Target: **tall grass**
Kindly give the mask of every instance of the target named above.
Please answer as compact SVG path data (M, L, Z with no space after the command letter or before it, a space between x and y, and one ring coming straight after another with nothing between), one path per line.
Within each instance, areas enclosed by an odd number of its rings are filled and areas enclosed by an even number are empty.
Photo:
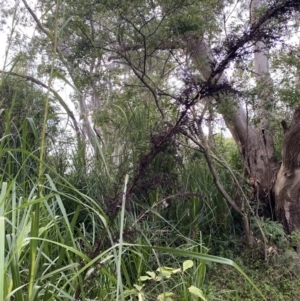
M92 265L92 261L81 246L79 239L77 224L78 216L82 207L86 207L88 211L93 212L102 223L102 227L106 227L106 219L96 203L81 193L61 178L61 185L68 186L72 194L59 193L58 188L50 176L45 173L45 180L43 184L43 194L39 194L38 179L26 179L30 182L32 189L25 198L22 189L23 185L18 182L18 175L21 171L26 172L26 163L31 160L39 160L33 153L20 149L1 149L10 156L21 152L26 158L19 171L12 180L2 183L0 199L1 229L1 267L1 280L3 291L1 296L7 300L12 296L16 300L34 300L41 299L46 300L73 299L78 288L83 285L81 274ZM67 201L76 203L76 211L68 215L63 202ZM97 257L94 261L105 259L106 252ZM39 206L39 219L34 221L37 206ZM30 268L34 256L34 268ZM43 168L51 168L44 163Z
M111 229L107 229L107 218L98 203L79 191L44 162L42 167L56 175L59 180L55 182L46 172L42 195L38 194L37 178L33 179L25 178L30 184L31 189L25 197L22 189L24 185L18 182L18 174L26 171L26 164L33 160L40 161L34 154L20 148L18 149L3 148L1 151L14 158L17 153L22 153L25 162L19 162L20 169L15 171L17 175L11 175L6 183L2 177L0 200L0 237L1 241L0 252L1 265L0 282L3 288L1 295L2 300L8 300L13 297L16 301L39 300L74 300L79 296L84 300L103 300L113 300L117 299L126 300L124 290L132 290L141 284L140 277L149 271L155 271L157 267L162 266L165 261L173 268L180 266L180 262L186 259L193 259L198 260L197 269L193 276L197 281L188 280L201 288L205 275L205 263L209 261L232 265L244 274L232 261L209 255L204 247L200 247L194 252L196 244L192 244L176 248L160 247L152 244L146 232L139 243L125 243L123 232L125 224L125 215L130 218L125 211L125 198L123 198L122 209L117 223L120 231L118 242L111 241L110 246L91 256L91 252L99 230L105 229L107 237L112 241ZM145 286L145 301L152 294L159 295L172 289L174 294L184 294L189 301L191 295L186 286L175 286L167 280ZM93 217L94 228L87 233L83 224L77 224L78 217L82 208ZM39 206L40 212L36 232L32 236L32 229L35 206ZM64 205L69 202L76 204L74 212L67 212ZM34 248L35 264L35 269L30 270L30 260ZM126 194L126 181L124 187L124 197ZM61 192L68 187L68 193ZM182 283L187 280L183 278Z
M205 280L207 262L226 264L235 268L257 289L253 283L232 260L210 255L201 236L204 219L207 224L214 220L215 208L218 199L216 190L209 189L212 184L211 180L205 173L201 174L191 167L181 170L181 176L173 175L168 178L176 184L180 180L185 190L179 194L176 185L169 186L164 183L152 189L135 194L137 205L127 210L129 182L135 171L131 166L137 164L142 153L147 147L148 135L139 137L142 143L141 150L134 149L138 142L131 133L128 137L120 128L119 143L130 142L120 152L119 166L113 161L103 162L112 148L99 145L103 154L98 166L95 158L89 167L85 152L80 150L73 157L68 172L62 173L55 168L55 157L48 151L49 141L46 134L50 98L47 98L41 136L35 120L28 118L21 122L14 128L11 109L4 117L5 131L1 133L0 164L0 301L5 300L27 301L76 300L150 300L154 296L160 300L174 300L179 297L185 300L206 299L201 289ZM157 171L165 174L179 172L180 168L170 159L173 155L171 148L171 152L165 151L168 158L166 165L164 155L157 156L145 177L152 179ZM107 214L111 209L107 197L110 193L121 194L120 210L112 217ZM146 123L136 109L122 114L133 114L137 119L126 116L123 124L126 129L134 127L133 122ZM193 270L189 274L182 264L187 260L193 260ZM169 199L174 202L168 210L161 208L163 199ZM121 177L125 170L129 171L129 176ZM190 232L183 228L183 224L190 228ZM117 184L114 192L112 182ZM199 177L202 181L199 187Z

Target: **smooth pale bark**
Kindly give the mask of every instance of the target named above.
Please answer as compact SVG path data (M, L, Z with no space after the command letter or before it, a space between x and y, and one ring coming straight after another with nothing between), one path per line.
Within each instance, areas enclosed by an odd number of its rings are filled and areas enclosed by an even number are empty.
M254 159L251 165L255 167L256 173L250 173L251 176L258 191L259 200L262 200L271 206L271 188L275 170L277 166L274 161L274 142L271 134L272 128L272 121L270 117L272 114L272 107L270 104L273 92L273 82L270 75L268 57L269 51L264 43L260 41L257 41L254 47L254 71L259 92L258 96L257 107L255 114L258 119L256 129L257 133L255 142L255 137L252 137L249 143L253 145L250 151L255 151ZM258 10L263 4L263 0L252 0L250 9L251 11L251 19L250 21L253 25L257 20Z
M229 103L230 108L229 113L223 115L226 124L237 144L243 157L245 169L250 177L255 189L255 194L263 203L269 203L271 184L273 177L273 172L276 166L272 159L274 152L274 147L272 137L268 134L266 129L253 126L249 124L246 112L242 106L238 104L235 106ZM203 39L188 43L188 51L204 80L209 80L213 85L225 83L228 81L224 72L211 77L214 70L212 66L216 66L212 51ZM268 58L264 55L259 57L257 61L257 69L262 77L264 73L268 74L268 70L263 69L269 65L264 61ZM218 102L223 102L227 100L219 99Z
M90 113L87 107L86 100L86 96L85 94L81 94L79 100L79 106L81 115L80 118L82 121L83 129L85 134L88 139L93 145L94 147L94 140L96 139L96 135L95 132L92 127L90 120Z

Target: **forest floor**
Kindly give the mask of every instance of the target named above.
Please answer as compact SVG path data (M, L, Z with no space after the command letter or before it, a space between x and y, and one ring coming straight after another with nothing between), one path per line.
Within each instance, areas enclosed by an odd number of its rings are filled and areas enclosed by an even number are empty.
M265 260L261 250L247 250L242 252L234 260L253 281L261 291L268 301L296 301L300 300L300 288L299 284L300 276L300 254L292 250L276 250ZM229 266L214 264L208 266L205 290L205 294L208 300L254 301L262 299L248 282L235 270Z

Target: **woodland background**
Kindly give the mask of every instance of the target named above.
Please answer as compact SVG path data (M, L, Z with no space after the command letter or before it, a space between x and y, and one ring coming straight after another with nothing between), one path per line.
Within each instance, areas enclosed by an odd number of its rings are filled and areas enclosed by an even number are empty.
M0 300L32 301L69 300L299 300L300 188L300 73L298 33L300 0L132 0L62 0L18 1L1 1L1 31L7 38L0 77Z

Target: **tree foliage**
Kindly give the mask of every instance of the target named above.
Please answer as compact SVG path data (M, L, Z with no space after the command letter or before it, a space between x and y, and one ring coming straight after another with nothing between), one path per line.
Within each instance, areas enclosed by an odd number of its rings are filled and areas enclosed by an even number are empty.
M280 241L288 241L286 233L300 230L298 203L299 187L299 146L296 140L300 128L298 103L299 85L298 45L293 44L293 36L298 27L300 3L294 0L211 1L205 0L125 0L61 1L44 0L33 4L23 0L15 4L8 4L2 8L3 19L12 18L8 48L3 68L0 95L3 122L0 128L3 157L9 158L12 152L5 150L5 135L9 135L16 144L6 144L6 148L21 148L20 158L14 157L15 171L30 158L36 168L37 198L43 200L43 189L56 193L56 187L60 188L61 198L55 198L64 224L79 237L77 242L88 255L78 267L82 274L72 291L75 299L84 296L84 280L93 273L84 267L110 249L116 261L116 272L120 273L122 243L119 256L113 246L121 241L147 243L179 248L198 241L200 250L203 242L221 254L225 245L242 243L252 247L261 237L266 258L269 243L276 243L276 239L272 241L272 229L280 233ZM140 269L131 260L131 254L128 247L122 276L111 280L117 287L117 296L123 292L119 282L123 276L133 296L143 296L143 291L139 277L146 274L146 266ZM35 278L32 271L37 246L33 241L31 251L30 279ZM19 28L34 28L34 36L21 38ZM11 67L9 61L18 56L24 57L25 69L16 64ZM104 298L105 292L99 295L93 287L87 295L92 298ZM15 184L22 186L27 176L25 168ZM58 104L67 113L61 120L56 116ZM62 92L65 87L72 88L72 95L66 99ZM15 173L5 163L1 168L11 177ZM40 205L34 205L32 210L38 217ZM29 281L29 297L33 294L33 281ZM38 237L38 229L32 229L32 237ZM69 127L74 128L74 135L66 133ZM145 251L142 265L150 255ZM43 209L55 215L45 204ZM81 196L88 204L77 201ZM42 107L50 101L50 109ZM76 114L69 107L72 101ZM241 233L246 240L237 240ZM64 128L58 121L68 123ZM33 225L37 225L37 220L33 218ZM46 291L44 301L50 295ZM44 137L46 125L48 136ZM41 153L40 159L33 157Z

